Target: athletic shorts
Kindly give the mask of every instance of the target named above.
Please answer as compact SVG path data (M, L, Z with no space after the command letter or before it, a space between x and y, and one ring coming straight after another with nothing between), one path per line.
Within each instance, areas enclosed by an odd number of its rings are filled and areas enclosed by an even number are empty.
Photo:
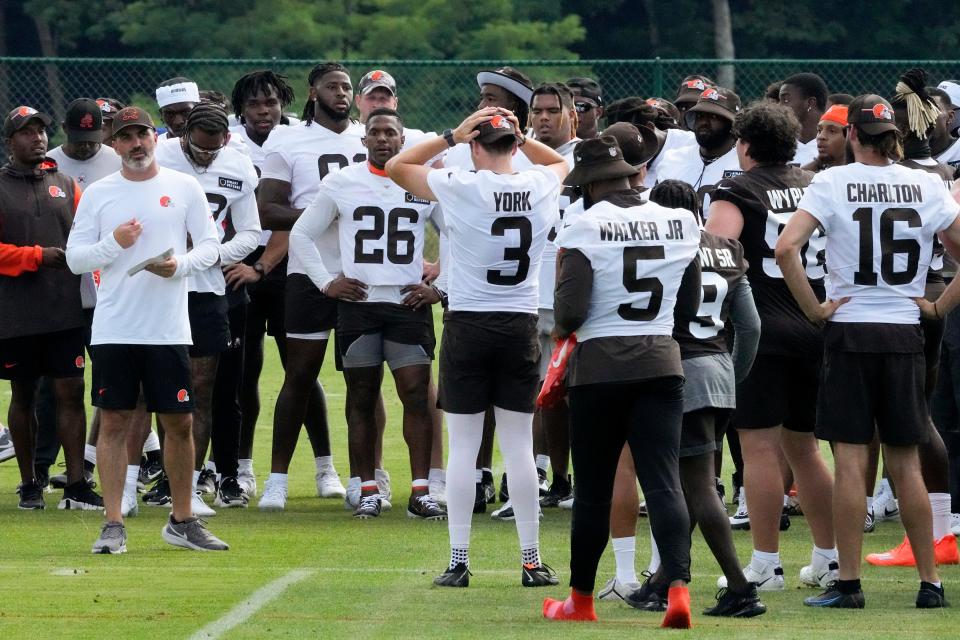
M503 409L525 413L534 413L539 383L538 367L540 356L536 315L523 313L448 311L445 315L439 362L439 406L448 413L471 414L483 412L492 405Z
M537 325L538 337L541 353L538 369L540 379L544 381L548 369L550 360L556 341L551 335L555 325L554 310L542 308L538 310L538 320Z
M684 413L683 418L680 442L679 457L691 457L720 450L731 412L730 409L707 407Z
M284 336L284 317L285 297L283 288L267 288L263 289L248 289L250 299L246 313L246 334L257 335Z
M744 430L773 427L779 425L796 432L813 432L816 422L816 412L821 363L821 355L805 358L776 355L758 354L746 379L737 385L736 409L732 418L732 424L739 430Z
M105 410L134 410L142 387L147 411L154 413L189 413L194 409L188 345L151 345L101 344L90 347L93 364L91 396L93 405Z
M716 353L687 358L681 361L685 380L683 413L688 413L705 408L715 408L732 409L736 407L736 386L732 358L728 353Z
M78 327L61 331L10 338L0 340L0 379L9 380L29 380L47 376L54 378L83 377L85 362L84 353L87 331L86 327Z
M230 347L231 339L231 334L228 316L229 306L226 296L222 296L212 293L189 292L188 297L188 308L192 339L192 344L189 349L189 356L194 358L218 355Z
M353 302L339 301L336 340L342 368L379 367L385 360L392 371L414 365L430 365L433 359L436 340L433 327L432 310L428 305L415 311L402 304L375 302Z
M825 346L824 365L817 414L817 437L825 440L855 444L869 444L877 432L883 444L902 446L926 443L931 435L924 389L926 367L919 325L851 324L830 322L824 329Z
M323 294L305 274L294 273L288 275L285 287L285 302L284 317L286 336L292 338L314 340L325 340L329 338L330 332L337 324L337 307L338 301Z
M947 434L954 435L960 433L960 348L951 348L944 342L940 359L939 375L931 402L931 416L937 429L942 435Z

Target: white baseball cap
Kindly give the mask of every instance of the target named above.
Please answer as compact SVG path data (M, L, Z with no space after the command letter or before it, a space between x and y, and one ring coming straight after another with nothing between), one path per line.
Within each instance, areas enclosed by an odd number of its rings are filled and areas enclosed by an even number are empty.
M947 93L954 107L960 107L960 84L952 81L942 81L936 86L940 89Z

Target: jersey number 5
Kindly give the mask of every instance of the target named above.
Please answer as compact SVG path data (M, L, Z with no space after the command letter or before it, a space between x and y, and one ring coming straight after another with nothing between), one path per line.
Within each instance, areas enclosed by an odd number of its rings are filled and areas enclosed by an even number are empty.
M491 269L487 271L487 282L494 285L509 286L518 285L526 279L529 271L530 263L529 250L532 243L532 225L529 219L524 217L501 217L494 220L491 229L492 236L505 236L507 230L519 231L519 247L508 247L504 249L503 260L508 261L517 261L517 266L515 274L504 274L502 270Z
M888 208L879 215L880 224L881 276L887 285L900 285L912 282L917 275L921 248L916 239L910 238L894 239L895 222L904 222L909 227L913 228L923 226L918 211L908 208ZM854 274L854 283L858 285L876 286L878 281L874 266L873 226L874 224L873 209L869 207L862 207L853 212L852 218L860 226L859 253L859 268ZM902 271L894 271L896 254L906 254L906 269Z
M641 322L654 320L660 312L663 296L663 284L658 278L652 277L638 278L638 262L642 260L665 260L665 248L661 244L651 246L639 246L625 247L623 251L623 268L622 283L628 293L650 293L650 299L646 308L637 308L628 303L621 304L618 308L618 315L625 320Z

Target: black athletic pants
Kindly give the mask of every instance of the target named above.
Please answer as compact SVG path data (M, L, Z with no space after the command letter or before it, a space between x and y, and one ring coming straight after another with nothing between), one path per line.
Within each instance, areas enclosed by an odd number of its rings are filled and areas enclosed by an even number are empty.
M683 403L683 380L679 375L635 382L577 386L569 388L571 451L575 481L571 542L571 587L588 593L594 591L597 567L608 540L611 499L618 459L625 442L630 444L639 481L647 503L650 524L660 552L664 578L670 581L690 579L690 522L680 481L678 454L681 431Z
M239 399L239 393L242 376L244 349L244 333L247 305L243 303L230 308L228 314L231 338L231 346L220 354L214 387L213 398L211 436L211 449L218 473L224 478L237 477L241 423L241 413Z

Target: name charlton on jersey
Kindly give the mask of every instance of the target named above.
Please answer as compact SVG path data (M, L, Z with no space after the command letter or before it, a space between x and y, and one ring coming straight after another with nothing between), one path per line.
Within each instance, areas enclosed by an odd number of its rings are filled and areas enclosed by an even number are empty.
M644 240L661 240L656 222L651 221L611 222L600 222L599 231L601 241L610 241L614 242ZM663 239L668 240L683 240L683 225L681 220L667 220L667 233Z
M847 188L847 197L849 202L888 203L906 203L923 202L922 190L920 185L912 184L888 184L848 183Z

